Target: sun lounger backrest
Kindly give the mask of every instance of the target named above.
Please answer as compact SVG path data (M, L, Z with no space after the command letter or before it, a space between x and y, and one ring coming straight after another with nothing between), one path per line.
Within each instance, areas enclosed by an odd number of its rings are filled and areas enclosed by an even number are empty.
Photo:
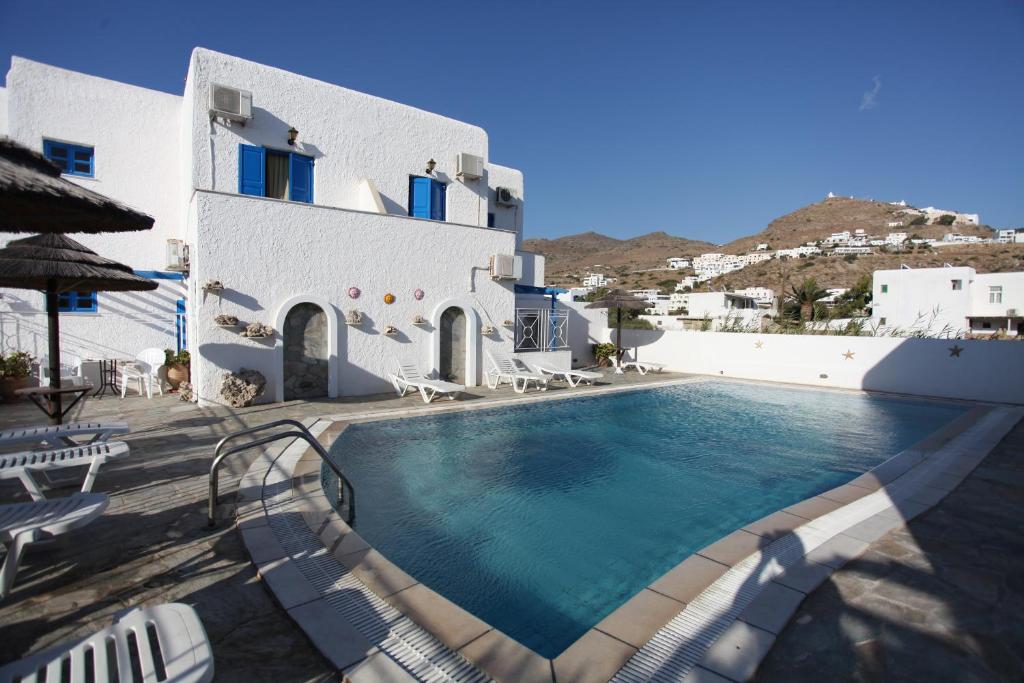
M416 381L424 379L416 364L408 362L396 361L396 364L403 379L410 381Z

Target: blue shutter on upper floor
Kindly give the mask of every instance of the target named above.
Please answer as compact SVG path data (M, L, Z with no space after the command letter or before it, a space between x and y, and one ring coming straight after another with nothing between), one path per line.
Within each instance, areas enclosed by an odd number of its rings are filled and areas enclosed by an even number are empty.
M313 171L314 159L308 156L290 153L290 199L293 201L313 203Z
M410 184L409 211L410 216L422 218L431 218L431 186L432 182L430 178L420 177L410 177Z
M265 174L266 164L264 148L243 144L239 144L239 194L258 196L265 196Z
M431 193L430 216L431 220L446 221L446 185L433 179L431 182Z

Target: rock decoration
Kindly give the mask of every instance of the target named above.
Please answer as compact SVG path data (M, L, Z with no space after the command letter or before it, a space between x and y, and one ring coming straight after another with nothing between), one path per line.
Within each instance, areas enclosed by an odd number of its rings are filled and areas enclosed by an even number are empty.
M508 319L503 322L504 327L513 327L515 322L510 319Z
M388 336L395 336L398 332L398 328L393 325L387 325L384 329L384 334Z
M418 314L413 317L412 322L415 325L427 325L427 320L421 315Z
M207 279L202 285L202 290L205 292L218 292L224 290L225 288L221 281L213 279Z
M195 402L197 399L193 385L189 382L186 381L179 384L178 389L179 400L185 402Z
M236 373L227 372L223 374L220 395L231 407L240 408L250 406L254 399L262 395L266 384L266 379L263 374L255 370L242 368Z
M263 323L257 322L249 324L240 334L240 336L251 338L264 338L271 337L274 333L273 328Z
M238 317L228 314L217 314L214 319L217 325L225 327L233 327L238 325Z
M414 290L413 295L416 300L421 300L424 298L425 294L423 290L418 288Z
M355 309L346 312L345 319L346 324L351 325L360 325L363 321L363 317L361 312Z
M482 325L481 334L486 335L494 334L495 330L495 326L488 324Z
M348 296L352 299L358 299L362 291L357 287L353 286L348 289Z

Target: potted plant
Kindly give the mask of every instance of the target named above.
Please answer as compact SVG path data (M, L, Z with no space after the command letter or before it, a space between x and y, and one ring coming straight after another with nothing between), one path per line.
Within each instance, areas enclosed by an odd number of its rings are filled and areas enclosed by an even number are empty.
M611 360L615 354L616 346L612 343L598 343L593 345L593 353L599 367L608 367L612 365L612 361Z
M6 402L15 399L14 391L29 386L29 377L31 373L33 357L25 352L16 351L6 356L0 355L0 394Z
M189 381L190 377L190 354L186 349L175 353L170 349L165 349L165 361L164 365L165 369L166 379L172 390L177 390L181 383Z

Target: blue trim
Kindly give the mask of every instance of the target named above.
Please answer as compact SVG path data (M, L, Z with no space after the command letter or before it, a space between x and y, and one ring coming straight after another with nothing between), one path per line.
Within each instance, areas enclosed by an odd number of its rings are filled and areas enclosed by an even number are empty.
M152 270L133 270L134 274L149 279L156 279L175 280L180 281L184 280L184 274L179 272L158 271Z
M183 349L187 349L187 329L186 304L184 299L180 299L176 301L176 313L175 317L176 331L176 340L177 352L181 352Z
M96 291L71 291L58 294L58 312L63 313L96 313L98 310L98 297Z
M43 139L43 153L45 157L58 166L63 174L85 177L94 177L94 148L85 146ZM82 155L86 158L76 158Z
M264 148L245 144L239 144L239 194L255 196L265 196L266 153Z
M514 292L518 294L528 294L551 295L555 295L569 292L565 289L552 287L541 287L517 284L514 284Z

